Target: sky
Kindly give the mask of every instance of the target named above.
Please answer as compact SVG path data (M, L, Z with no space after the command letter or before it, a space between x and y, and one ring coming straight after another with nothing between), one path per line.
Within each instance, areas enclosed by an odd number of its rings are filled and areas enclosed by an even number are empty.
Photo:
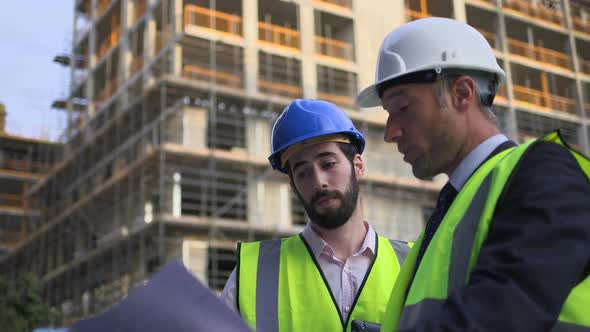
M69 69L52 61L55 55L69 52L71 48L74 0L19 0L17 1L4 1L0 13L0 102L5 104L7 113L6 132L10 134L29 137L56 140L63 131L66 123L66 115L64 111L50 108L54 100L66 97L68 89Z

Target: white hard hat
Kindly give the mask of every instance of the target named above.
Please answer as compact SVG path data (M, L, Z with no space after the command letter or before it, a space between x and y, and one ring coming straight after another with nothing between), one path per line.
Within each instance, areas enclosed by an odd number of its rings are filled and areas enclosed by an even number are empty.
M385 87L405 83L434 82L437 76L445 71L464 72L488 74L493 81L490 89L492 102L498 85L505 79L505 73L498 64L492 49L484 37L474 28L464 23L452 19L436 17L420 19L406 24L388 34L382 44L377 62L375 83L361 91L357 98L358 105L362 107L373 107L382 105L380 95Z

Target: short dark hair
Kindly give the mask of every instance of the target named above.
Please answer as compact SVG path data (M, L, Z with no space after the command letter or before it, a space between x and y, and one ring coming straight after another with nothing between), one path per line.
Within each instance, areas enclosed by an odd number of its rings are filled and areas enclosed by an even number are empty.
M338 143L338 145L340 149L350 162L352 166L354 158L358 153L358 150L354 144L342 143Z

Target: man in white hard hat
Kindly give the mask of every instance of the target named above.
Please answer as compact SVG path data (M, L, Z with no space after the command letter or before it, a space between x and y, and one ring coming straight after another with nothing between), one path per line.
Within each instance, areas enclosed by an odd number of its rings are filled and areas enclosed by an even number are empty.
M389 295L409 248L407 243L378 236L375 231L364 218L360 203L358 180L364 175L365 165L361 156L365 145L365 139L346 114L334 104L322 100L297 99L287 106L272 128L272 151L269 161L273 169L288 175L292 188L305 208L310 221L299 235L287 238L239 244L236 269L232 273L222 294L222 300L237 311L253 330L266 332L279 331L355 331L355 326L364 331L381 323Z
M442 189L434 212L406 260L388 304L383 331L590 331L590 170L590 160L566 145L557 131L518 147L498 130L492 107L495 94L505 75L484 37L473 27L451 19L427 18L408 23L391 32L383 41L378 58L375 83L362 91L356 100L361 107L382 106L388 113L384 140L395 144L417 178L426 179L442 173L449 175L449 181Z

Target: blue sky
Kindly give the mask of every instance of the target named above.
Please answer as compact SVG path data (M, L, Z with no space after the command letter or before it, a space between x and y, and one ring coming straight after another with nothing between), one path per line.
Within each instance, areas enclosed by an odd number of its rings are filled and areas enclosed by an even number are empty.
M68 52L71 48L74 0L19 0L5 2L0 11L0 102L5 103L8 113L7 118L6 131L11 134L31 137L56 139L65 126L65 112L50 108L52 101L66 95L69 72L67 68L53 62L53 57L58 54Z

